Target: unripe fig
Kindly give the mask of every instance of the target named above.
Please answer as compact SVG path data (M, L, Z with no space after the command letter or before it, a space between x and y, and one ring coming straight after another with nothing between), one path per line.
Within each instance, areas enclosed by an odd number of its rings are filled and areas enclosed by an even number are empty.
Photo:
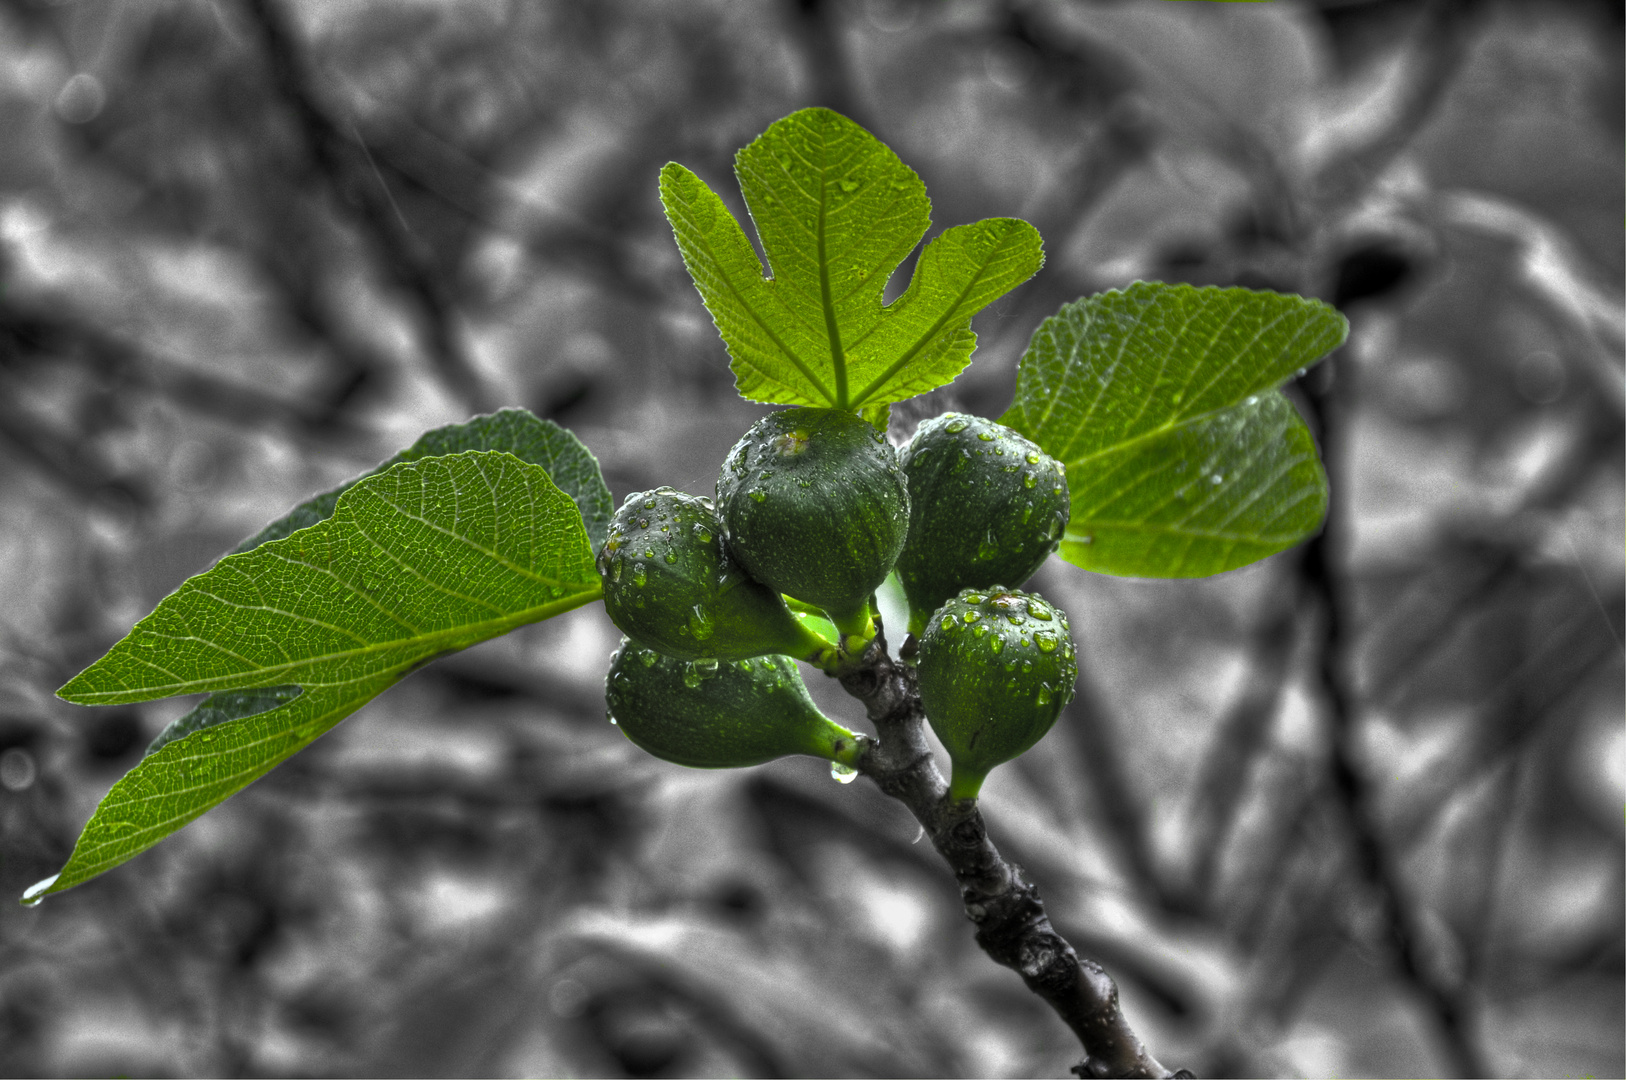
M612 661L606 684L607 705L612 718L629 740L656 757L686 766L701 768L729 768L756 765L791 754L805 754L852 766L861 748L858 736L821 715L810 698L793 661L780 655L730 662L707 660L684 663L625 639Z
M1016 588L1028 580L1060 542L1071 512L1065 467L1025 437L993 421L950 412L922 423L900 458L907 480L910 503L909 537L896 567L911 610L909 631L919 636L934 611L965 587L988 589L1000 581Z
M596 563L603 583L605 608L616 626L638 642L681 660L736 660L775 652L813 659L831 645L806 627L788 610L780 594L754 580L725 553L722 525L709 500L664 487L630 495L613 517Z
M919 696L928 721L951 756L950 796L958 799L975 798L989 770L1028 751L1049 730L1074 692L1077 673L1075 651L1065 614L1036 595L997 587L989 591L966 590L937 609L920 638L917 663Z
M868 599L887 576L904 544L910 504L895 450L876 429L850 411L798 407L774 413L755 424L729 453L717 484L718 508L727 530L729 550L752 577L781 592L825 611L842 634L862 634L868 625Z

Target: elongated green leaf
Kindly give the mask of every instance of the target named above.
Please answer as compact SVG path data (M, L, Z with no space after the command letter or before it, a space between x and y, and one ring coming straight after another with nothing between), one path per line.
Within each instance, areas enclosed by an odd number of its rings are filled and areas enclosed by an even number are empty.
M1086 569L1128 576L1198 577L1233 569L1284 549L1315 533L1326 511L1326 482L1308 429L1276 387L1338 346L1347 334L1347 320L1322 302L1273 293L1143 282L1066 305L1036 332L1019 368L1015 402L1000 421L1028 436L1066 465L1073 513L1059 555Z
M240 544L233 553L246 552L268 541L278 539L330 517L340 495L366 476L376 475L399 463L475 450L504 451L547 470L553 482L577 504L595 551L602 544L615 506L595 457L570 431L549 420L540 419L525 409L505 409L427 432L413 444L374 469L304 503Z
M468 451L402 463L359 482L339 497L333 515L313 526L232 556L184 583L102 658L59 690L59 697L81 704L119 704L203 691L221 692L170 728L98 808L61 875L31 892L32 900L72 886L140 852L252 781L417 667L439 656L590 602L602 592L577 504L551 481L546 470L504 452Z
M871 134L835 112L816 108L799 111L775 123L736 156L736 174L772 273L768 279L743 230L718 196L687 168L672 162L661 171L660 195L686 265L730 353L739 393L751 401L858 409L904 400L951 381L968 363L976 341L969 324L975 312L1036 273L1044 261L1038 232L1023 220L997 218L948 229L923 249L909 287L894 303L882 306L885 283L930 226L930 203L919 177Z

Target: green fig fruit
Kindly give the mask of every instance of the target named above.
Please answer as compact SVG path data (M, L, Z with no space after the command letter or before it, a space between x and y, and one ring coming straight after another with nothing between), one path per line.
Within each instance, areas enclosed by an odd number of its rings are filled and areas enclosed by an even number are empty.
M773 413L753 426L729 453L717 484L718 508L726 527L729 550L751 576L776 590L825 611L843 635L869 633L869 597L886 578L905 542L910 504L895 450L881 433L854 413L836 409L796 408Z
M624 639L612 662L605 687L610 716L629 740L656 757L695 768L732 768L756 765L787 755L806 754L852 767L862 747L859 737L822 715L810 698L793 661L780 655L729 662L703 660L685 663Z
M966 587L987 589L1000 582L1019 588L1058 546L1070 516L1070 501L1064 466L1022 435L991 420L949 412L922 423L900 458L907 480L910 503L908 539L896 568L911 610L909 632L919 636L935 609Z
M1077 671L1075 651L1065 614L1036 595L997 587L989 591L966 590L937 609L919 640L917 671L920 700L929 723L949 753L952 765L949 793L955 799L975 798L989 770L1029 750L1049 730L1074 692Z
M736 660L775 652L813 660L834 646L810 630L788 610L780 594L754 580L728 556L723 543L723 527L709 500L664 487L630 495L610 521L607 538L597 558L607 612L617 627L634 640L680 660Z

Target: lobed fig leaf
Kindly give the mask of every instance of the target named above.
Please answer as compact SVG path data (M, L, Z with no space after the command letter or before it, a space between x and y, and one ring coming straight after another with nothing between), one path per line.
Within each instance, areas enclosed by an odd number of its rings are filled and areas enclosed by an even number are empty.
M822 715L810 698L793 661L780 655L729 662L706 660L685 663L625 639L612 661L605 688L610 716L629 740L656 758L695 768L734 768L752 766L789 755L804 754L850 766L855 764L863 742L858 736Z
M928 721L951 757L950 797L958 799L976 798L989 771L1029 750L1050 729L1073 694L1077 675L1076 656L1065 613L1034 594L997 588L986 592L967 589L936 611L920 639L917 670L920 699Z
M923 422L899 458L907 480L910 503L908 538L896 567L911 610L909 632L918 636L935 610L966 587L989 589L1001 582L1020 587L1056 548L1069 519L1069 497L1064 467L1030 440L1003 425L979 417L949 413Z
M876 429L850 411L804 408L775 412L754 425L728 454L717 484L718 509L726 528L729 551L754 578L787 595L824 610L843 635L869 635L868 598L889 574L906 540L910 502L895 450Z

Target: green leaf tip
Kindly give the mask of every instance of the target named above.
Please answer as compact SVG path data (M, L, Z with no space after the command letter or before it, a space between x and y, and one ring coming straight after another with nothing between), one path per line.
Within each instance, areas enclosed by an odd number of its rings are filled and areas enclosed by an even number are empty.
M1202 577L1238 568L1295 545L1319 530L1327 505L1326 479L1308 428L1278 387L1345 342L1349 322L1328 304L1299 296L1241 289L1141 282L1065 305L1036 331L1019 367L1015 401L1000 421L1032 439L1066 466L1072 515L1058 555L1085 569L1122 576Z
M660 196L684 262L729 352L740 396L758 402L873 411L951 382L969 362L976 341L971 316L1036 273L1043 264L1042 242L1034 226L1018 219L994 218L947 229L923 248L907 291L888 306L881 303L887 281L930 227L930 201L920 177L868 131L832 110L810 107L776 122L736 155L735 173L768 261L768 276L739 223L716 193L684 166L670 162L660 173Z

